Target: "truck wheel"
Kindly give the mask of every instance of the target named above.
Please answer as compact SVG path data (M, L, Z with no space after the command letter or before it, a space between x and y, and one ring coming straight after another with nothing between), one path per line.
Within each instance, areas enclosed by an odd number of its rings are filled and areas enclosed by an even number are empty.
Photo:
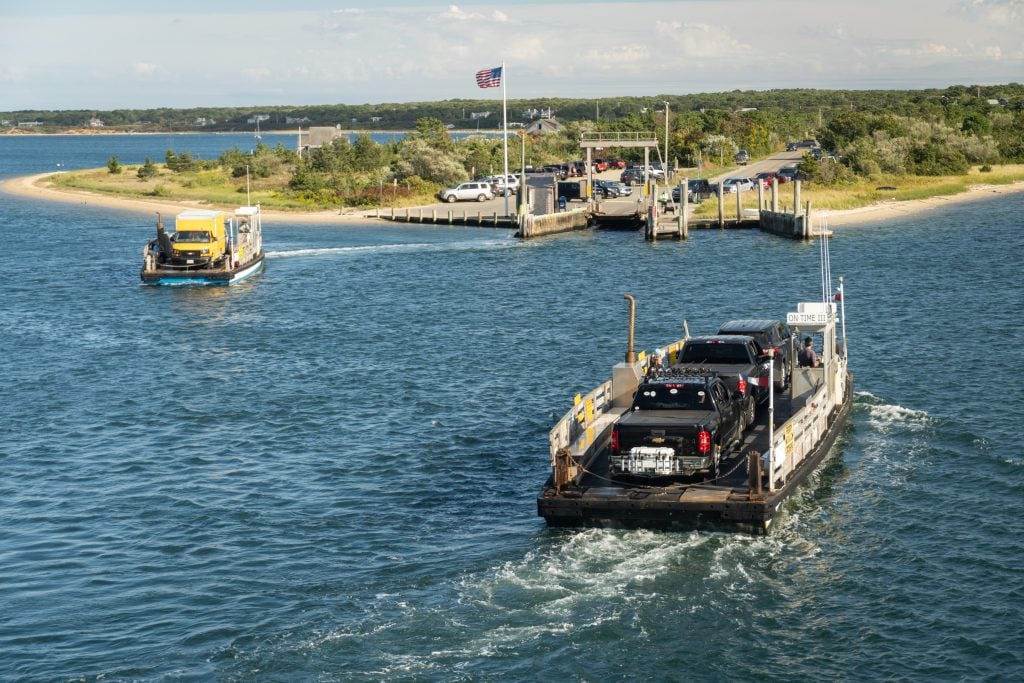
M456 196L453 194L451 194L446 197L445 201L448 203L454 203L456 200Z
M751 396L744 411L744 421L747 426L753 425L755 421L756 407L755 397Z
M482 194L480 194L477 199L478 202L482 202L487 200L486 195Z

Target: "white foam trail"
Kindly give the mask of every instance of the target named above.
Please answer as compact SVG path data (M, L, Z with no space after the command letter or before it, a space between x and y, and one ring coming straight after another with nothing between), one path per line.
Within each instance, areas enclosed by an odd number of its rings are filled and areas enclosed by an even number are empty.
M406 253L429 252L450 252L476 250L489 250L514 247L518 242L508 240L484 240L476 241L441 243L418 243L396 244L370 245L347 247L330 247L301 249L278 251L267 251L266 258L282 258L337 255L368 253Z
M869 416L869 421L872 426L882 429L897 425L909 428L913 430L924 428L934 421L926 412L904 407L897 404L888 404L882 399L868 392L856 392L855 395L862 400L861 404L866 406Z

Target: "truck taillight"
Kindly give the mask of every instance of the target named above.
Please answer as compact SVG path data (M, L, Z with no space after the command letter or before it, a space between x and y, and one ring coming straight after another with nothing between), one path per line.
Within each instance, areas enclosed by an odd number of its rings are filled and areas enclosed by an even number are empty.
M619 433L617 428L613 428L611 436L611 451L614 453L618 453L619 449Z
M740 395L745 395L747 391L747 384L746 380L741 376L738 380L737 390Z
M711 449L711 436L709 432L705 430L701 430L698 434L697 439L697 448L699 453L708 453Z

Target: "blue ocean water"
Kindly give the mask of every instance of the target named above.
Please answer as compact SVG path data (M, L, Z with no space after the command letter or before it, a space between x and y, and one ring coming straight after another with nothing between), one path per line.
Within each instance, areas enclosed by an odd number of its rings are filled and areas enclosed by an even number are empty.
M1017 376L1024 308L1018 277L1024 194L1000 196L882 223L839 228L831 248L833 274L846 276L848 329L857 396L850 424L824 465L786 508L772 535L549 530L536 515L534 499L547 475L547 431L570 406L572 396L603 381L626 349L626 292L638 299L637 345L648 350L682 333L710 333L727 317L784 315L798 301L819 297L818 245L789 242L752 232L696 231L688 242L647 244L637 233L580 233L521 243L501 230L389 225L266 224L267 271L232 288L151 288L138 282L141 247L153 232L151 215L0 195L0 372L0 678L7 680L777 680L1018 680L1024 677L1024 509L1024 452L1018 439L1024 390ZM112 138L0 138L0 178L102 163L113 153L132 164L172 148L211 156L246 139L220 136L127 136Z

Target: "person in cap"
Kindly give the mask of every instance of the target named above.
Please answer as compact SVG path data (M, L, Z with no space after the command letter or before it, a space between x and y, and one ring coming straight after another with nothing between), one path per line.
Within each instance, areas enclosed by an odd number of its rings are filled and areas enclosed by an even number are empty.
M812 338L808 335L804 341L804 347L798 354L798 365L801 367L818 367L819 362L815 352L812 347Z

